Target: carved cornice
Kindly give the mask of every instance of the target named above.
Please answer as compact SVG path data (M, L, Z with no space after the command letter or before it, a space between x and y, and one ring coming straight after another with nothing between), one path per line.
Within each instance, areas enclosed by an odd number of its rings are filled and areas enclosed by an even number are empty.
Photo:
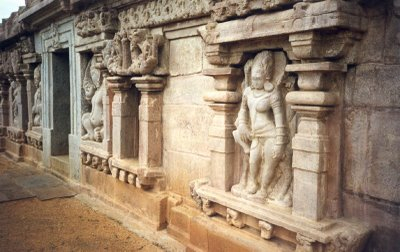
M209 15L213 0L153 0L133 6L133 7L127 10L120 12L119 17L122 29L132 29L137 28L150 27L167 23Z
M112 33L117 31L118 24L117 13L115 10L111 9L103 8L95 10L89 10L84 12L77 16L75 22L75 26L77 30L77 34L82 37L88 37L93 36L99 34L103 32L108 33Z
M232 18L246 16L257 11L269 11L273 10L299 2L299 0L215 0L212 9L212 19L215 21L225 21Z
M360 34L366 30L366 20L362 9L357 3L338 0L334 1L310 2L303 2L295 4L292 9L264 14L254 15L244 19L234 20L221 23L212 22L198 30L207 44L206 55L211 64L239 64L243 63L243 52L246 52L246 48L242 49L236 45L241 43L242 45L251 41L282 39L282 41L287 41L287 36L290 36L289 40L293 48L294 56L298 58L303 58L312 59L318 57L334 59L344 57L353 46L356 40L360 39Z

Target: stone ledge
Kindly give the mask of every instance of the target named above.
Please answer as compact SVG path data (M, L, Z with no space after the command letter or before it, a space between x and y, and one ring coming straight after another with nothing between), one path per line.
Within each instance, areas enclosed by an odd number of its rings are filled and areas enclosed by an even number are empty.
M249 224L254 226L254 219L296 233L299 238L296 238L302 247L302 236L309 240L309 243L324 246L337 248L337 243L347 238L349 242L339 245L346 248L353 246L358 248L363 246L370 232L369 228L362 224L344 219L326 219L319 221L314 221L294 215L289 208L283 208L267 204L258 204L251 201L233 196L230 192L226 192L214 188L200 181L193 189L192 195L196 199L201 199L200 204L205 214L211 216L217 214L223 216L226 214L227 222L239 228L245 227ZM238 216L233 216L229 217L229 211L233 212Z

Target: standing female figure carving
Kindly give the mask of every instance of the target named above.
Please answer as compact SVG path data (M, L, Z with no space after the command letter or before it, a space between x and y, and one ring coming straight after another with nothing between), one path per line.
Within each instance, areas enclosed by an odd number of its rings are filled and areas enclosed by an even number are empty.
M264 51L256 55L254 59L247 62L245 68L245 74L244 87L241 106L236 124L238 129L232 133L237 143L241 145L247 157L244 162L242 175L239 183L232 188L232 193L249 198L264 201L277 183L276 180L278 166L284 166L283 161L288 161L286 157L286 150L289 142L288 127L286 116L286 112L282 95L281 85L284 75L285 60L276 62L279 55L270 51ZM280 183L285 185L280 185L281 190L279 198L283 198L288 191L292 180L290 165L282 170Z

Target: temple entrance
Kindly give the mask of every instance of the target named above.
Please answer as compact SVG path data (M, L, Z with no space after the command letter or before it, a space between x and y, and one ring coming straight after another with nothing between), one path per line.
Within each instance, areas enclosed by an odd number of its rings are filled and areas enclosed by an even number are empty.
M51 168L65 176L69 176L69 135L71 132L70 90L70 85L69 52L67 48L66 50L59 51L52 53L51 72L52 77L53 99L52 103L53 107L52 122L53 123L51 141Z

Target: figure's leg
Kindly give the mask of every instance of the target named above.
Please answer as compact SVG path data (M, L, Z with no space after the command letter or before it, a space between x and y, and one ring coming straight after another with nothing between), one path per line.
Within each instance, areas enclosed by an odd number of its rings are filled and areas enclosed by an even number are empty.
M257 177L260 167L262 159L262 155L261 153L262 147L257 138L252 141L249 160L249 168L248 181L246 191L251 194L254 194L257 190L258 189L257 182Z
M274 176L276 169L276 168L280 161L280 159L277 159L273 158L273 148L275 144L275 140L274 138L270 138L265 141L265 142L263 146L264 154L264 162L261 180L261 185L260 190L256 193L260 196L265 197L267 196L267 190Z
M94 130L91 123L90 118L90 113L85 113L82 117L82 128L85 133L86 131L86 134L82 136L82 140L93 140L94 134Z

